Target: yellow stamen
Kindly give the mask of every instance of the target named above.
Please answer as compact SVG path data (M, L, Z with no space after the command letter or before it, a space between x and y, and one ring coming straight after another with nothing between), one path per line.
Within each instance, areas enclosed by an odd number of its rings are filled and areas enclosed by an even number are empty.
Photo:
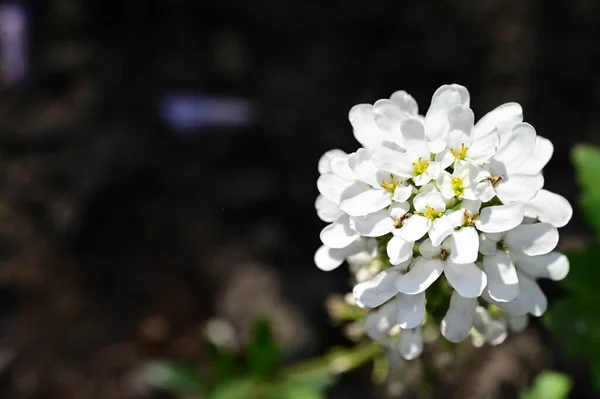
M472 215L466 210L464 210L464 215L465 221L464 225L467 226L474 226L475 224L475 218L476 220L479 215L478 213Z
M458 177L452 177L451 182L452 188L454 193L458 196L462 195L464 192L464 186L462 178Z
M426 210L423 212L423 216L431 220L433 220L442 216L443 214L443 212L436 211L435 209L429 206L426 206Z
M393 175L390 174L390 179L386 181L387 180L382 180L380 186L385 190L392 194L393 194L397 186L402 183L402 180L396 179L395 179Z
M427 169L430 163L429 161L424 161L420 156L417 161L412 163L413 167L414 165L414 170L413 174L414 176L418 176L424 173Z
M464 143L461 143L461 145L460 150L456 151L455 150L451 148L450 151L454 157L458 160L463 160L465 159L467 155L468 147L466 147Z

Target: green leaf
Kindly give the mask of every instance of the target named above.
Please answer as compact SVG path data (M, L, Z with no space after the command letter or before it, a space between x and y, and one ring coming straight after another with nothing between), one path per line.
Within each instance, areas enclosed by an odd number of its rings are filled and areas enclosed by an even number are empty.
M239 372L236 360L233 354L225 348L218 347L209 341L207 341L206 344L207 353L211 361L211 364L216 374L216 379L217 381L229 379L239 375Z
M564 399L568 398L568 395L572 388L572 382L569 377L561 373L553 371L544 371L535 378L532 387L521 393L520 398L523 399Z
M290 386L279 391L279 395L275 397L278 399L326 399L325 394L320 389L311 387L295 386Z
M570 265L569 273L566 278L559 283L563 287L567 289L574 295L579 297L584 296L588 296L596 298L600 301L600 293L597 289L597 281L600 281L600 268L597 267L597 260L600 259L600 245L597 244L588 246L586 250L568 253Z
M264 319L258 319L254 326L252 339L247 349L247 357L248 365L253 376L263 379L268 379L273 376L279 363L280 357L280 351L270 325L268 321Z
M253 399L257 397L254 394L256 387L256 382L251 379L238 379L225 382L217 386L209 396L210 399Z
M600 149L594 146L585 144L579 144L572 150L572 157L575 167L578 181L581 188L580 206L589 224L596 231L596 235L600 237L600 185L598 182L597 174L600 169Z
M206 391L207 385L205 380L197 370L179 363L168 363L158 362L150 365L146 371L149 380L152 386L158 387L180 393L200 393Z

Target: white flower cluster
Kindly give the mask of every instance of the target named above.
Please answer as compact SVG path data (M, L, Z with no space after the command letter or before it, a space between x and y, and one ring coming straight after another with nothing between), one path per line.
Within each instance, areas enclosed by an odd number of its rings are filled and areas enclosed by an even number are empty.
M547 308L547 300L537 283L538 278L563 279L569 271L569 262L563 254L553 251L559 239L557 228L564 226L572 217L572 209L566 198L543 189L544 179L541 172L553 154L552 142L538 135L530 124L524 123L521 106L515 102L501 105L475 123L466 87L453 84L440 87L434 94L425 116L419 115L416 100L402 90L372 104L358 104L349 111L349 119L361 148L349 155L338 149L327 152L319 162L317 213L322 220L329 223L320 234L323 245L315 253L315 264L324 271L333 270L347 260L355 274L354 300L359 307L374 309L363 321L367 335L377 339L388 339L390 334L399 337L394 341L404 357L409 359L419 355L422 347L421 329L429 306L429 289L444 274L450 304L440 325L441 333L448 341L459 342L471 335L492 344L502 342L506 334L506 324L522 329L527 314L539 317ZM502 322L491 316L484 302L501 309L507 315Z

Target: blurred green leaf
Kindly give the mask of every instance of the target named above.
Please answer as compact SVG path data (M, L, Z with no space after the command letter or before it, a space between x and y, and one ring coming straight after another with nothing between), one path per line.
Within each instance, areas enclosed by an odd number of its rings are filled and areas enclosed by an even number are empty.
M279 391L279 393L276 399L326 399L326 397L322 390L317 388L312 387L298 386L290 386Z
M380 356L374 359L373 363L372 378L371 378L374 383L379 385L383 384L386 380L389 373L390 365L387 354L382 355L384 356Z
M600 170L600 149L594 146L586 144L579 144L572 150L572 157L575 167L578 181L581 188L580 206L589 224L595 230L598 237L600 237L600 186L597 175Z
M597 282L600 281L600 268L596 266L599 258L600 260L600 245L591 245L582 251L572 252L567 254L570 262L570 271L566 278L560 282L560 285L579 297L584 296L600 301L600 293L597 288Z
M210 395L208 399L259 399L252 395L256 388L256 382L251 379L235 379L219 384Z
M216 380L219 381L233 378L239 374L239 371L236 365L237 363L234 355L225 348L221 348L208 341L206 343L206 348L213 367L216 374Z
M152 386L158 387L180 393L184 394L193 393L200 393L206 391L207 387L206 381L203 377L197 370L185 365L177 363L166 363L158 362L150 365L146 371L148 379Z
M568 395L572 388L572 382L569 377L561 373L553 371L544 371L535 378L532 386L527 390L523 392L520 396L521 399L564 399L568 398Z
M264 319L258 319L254 325L252 338L247 349L247 357L248 365L252 374L258 378L265 379L271 378L274 374L279 363L280 357L279 347L277 343L269 322Z

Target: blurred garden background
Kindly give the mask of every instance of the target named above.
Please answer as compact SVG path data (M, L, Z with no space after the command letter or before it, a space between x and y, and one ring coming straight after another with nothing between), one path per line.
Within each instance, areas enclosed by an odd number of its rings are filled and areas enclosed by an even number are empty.
M242 353L258 317L269 319L286 364L322 354L333 345L350 345L342 329L330 320L324 304L329 295L348 291L348 272L343 268L325 274L313 265L322 225L315 213L317 160L329 148L357 149L347 116L352 105L388 97L394 90L407 90L425 110L434 90L444 83L460 83L470 90L472 107L478 118L502 102L517 101L523 106L526 121L554 143L554 156L545 171L547 189L565 196L576 208L572 222L561 230L560 251L579 251L595 239L577 207L579 190L570 156L575 143L600 144L600 3L592 0L370 1L232 0L24 1L0 0L0 398L170 398L173 394L153 387L146 373L148 363L172 360L211 371L207 336ZM591 360L567 353L564 340L536 319L526 331L510 336L503 345L469 351L458 365L445 373L433 373L436 348L426 349L422 360L427 380L432 398L516 398L541 370L556 369L573 380L572 397L595 398ZM389 398L390 390L372 383L368 366L341 377L326 390L328 399ZM547 281L542 286L553 304L566 290ZM423 398L417 389L406 389L403 398Z

